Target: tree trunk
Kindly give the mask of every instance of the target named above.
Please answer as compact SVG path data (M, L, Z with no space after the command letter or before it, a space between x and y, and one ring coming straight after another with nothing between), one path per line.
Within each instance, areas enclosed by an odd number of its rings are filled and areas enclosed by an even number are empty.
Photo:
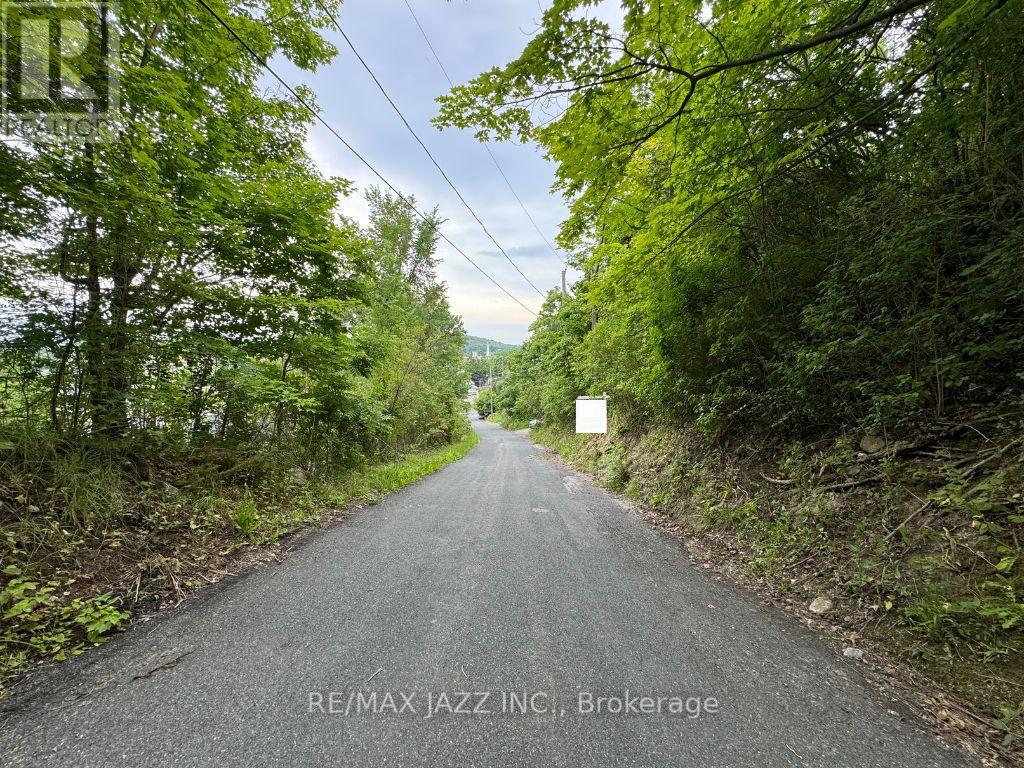
M87 217L87 270L86 287L88 296L86 317L84 323L83 333L85 341L86 373L86 384L92 433L101 435L105 430L106 379L105 362L105 323L102 313L102 290L100 280L100 247L97 216L90 213Z

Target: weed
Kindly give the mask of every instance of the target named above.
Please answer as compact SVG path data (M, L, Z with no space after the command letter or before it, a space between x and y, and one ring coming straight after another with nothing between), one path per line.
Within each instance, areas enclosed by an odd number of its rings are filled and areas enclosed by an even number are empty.
M1002 716L993 722L993 726L1005 733L1001 743L1003 747L1007 747L1011 746L1019 734L1020 730L1018 720L1024 713L1024 701L1022 701L1015 707L1005 707L1001 708Z
M247 493L239 501L235 510L231 516L232 521L243 537L252 539L261 524L257 512L256 501Z
M902 621L917 633L925 637L934 645L944 648L947 656L978 654L986 661L1022 650L1020 628L1024 621L1024 608L1013 586L1004 580L989 580L974 586L970 592L955 597L958 589L964 586L953 579L936 576L925 580L922 589L911 598L901 611Z
M620 444L615 444L598 459L599 475L603 483L611 490L618 491L623 489L630 478L628 455L624 446Z
M119 627L130 615L121 609L119 599L108 593L88 598L66 599L75 580L52 580L42 582L23 576L16 566L8 566L4 571L5 576L13 577L0 592L0 608L4 625L3 644L12 650L0 657L0 673L6 673L21 666L30 655L62 660L71 655L77 655L88 647L100 644L108 633Z

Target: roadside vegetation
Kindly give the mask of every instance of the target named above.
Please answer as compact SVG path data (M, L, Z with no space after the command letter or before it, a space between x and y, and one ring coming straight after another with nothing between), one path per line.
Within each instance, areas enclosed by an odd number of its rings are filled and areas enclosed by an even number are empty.
M344 215L350 182L320 175L304 147L310 117L295 101L261 85L259 65L190 3L126 3L120 11L121 115L115 140L95 145L0 143L0 502L0 676L38 659L62 659L95 643L134 613L176 601L255 548L272 545L292 530L329 517L352 500L372 500L465 453L474 440L465 416L464 332L435 273L438 219L416 217L406 200L376 189L366 190L370 222L363 228ZM329 61L337 51L316 32L327 20L307 2L216 3L262 54L311 70ZM268 16L290 17L286 24L266 25Z
M496 423L509 430L516 431L528 428L528 421L511 416L508 412L500 411L495 413L491 420Z
M546 425L530 431L533 437L606 487L654 513L651 520L687 540L692 555L742 581L762 585L845 646L875 655L871 658L906 693L941 727L966 730L1007 748L1019 747L1021 688L1024 683L1021 622L1024 618L1019 581L1013 576L1020 554L1021 505L1024 465L997 456L1022 429L1019 417L987 425L986 439L953 423L923 442L896 441L872 453L864 452L854 435L786 444L771 440L726 446L695 429L660 427L642 431L614 425L609 437L576 435L563 425ZM905 668L886 666L886 658L903 660ZM821 615L808 607L824 603Z
M24 516L18 523L5 525L4 585L0 592L0 609L3 613L0 664L0 696L4 679L35 662L67 659L103 642L111 632L127 623L135 615L144 615L177 603L204 586L264 558L263 551L298 531L339 520L354 506L370 504L464 456L480 438L470 430L455 444L413 452L395 461L354 467L324 476L310 476L276 466L254 484L217 483L215 467L194 464L182 488L122 474L105 494L118 497L128 513L92 520L92 526L84 529L67 524L56 511ZM79 487L80 479L71 475L63 492ZM165 475L181 483L182 475L173 471ZM166 468L153 467L157 477Z
M836 0L795 3L625 3L621 30L589 15L582 0L555 0L520 58L442 97L438 124L477 128L482 136L538 142L558 165L557 186L573 205L559 240L583 275L568 297L552 292L524 347L510 352L494 406L510 423L543 420L535 435L628 496L661 511L720 560L740 560L767 582L801 600L828 599L827 620L851 629L846 643L884 650L908 662L962 703L949 718L984 732L1000 751L1018 747L1024 721L1024 499L1024 154L1024 7L1020 0ZM609 394L613 434L606 439L571 436L576 396Z

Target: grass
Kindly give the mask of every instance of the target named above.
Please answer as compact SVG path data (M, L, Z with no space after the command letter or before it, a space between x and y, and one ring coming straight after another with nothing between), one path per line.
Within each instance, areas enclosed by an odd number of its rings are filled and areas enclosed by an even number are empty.
M432 450L411 454L396 462L372 466L362 472L352 474L349 478L337 482L326 497L333 506L344 506L354 501L363 501L375 503L387 495L408 485L425 476L433 473L464 456L478 443L481 437L474 431L470 431L464 438L455 444Z
M528 420L515 418L506 412L500 411L493 414L489 420L500 425L504 428L511 431L516 431L524 429L528 427Z
M122 463L87 454L54 454L52 461L10 462L0 467L0 644L0 697L3 680L38 662L63 660L97 646L138 612L148 612L176 602L209 581L208 574L233 567L246 550L252 554L273 546L284 536L299 529L335 519L335 512L357 502L372 503L466 455L481 438L471 430L454 444L408 454L400 460L353 469L331 477L298 479L270 463L260 464L262 477L242 483L219 481L203 462L189 467L169 461L159 462L165 477L151 479L148 471L126 472Z

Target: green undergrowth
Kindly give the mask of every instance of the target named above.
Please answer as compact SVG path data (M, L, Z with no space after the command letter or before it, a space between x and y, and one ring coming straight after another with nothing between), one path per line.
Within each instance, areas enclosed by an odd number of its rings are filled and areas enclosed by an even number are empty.
M346 480L335 484L328 496L330 503L336 506L342 506L356 500L362 500L373 503L387 495L421 478L434 472L466 455L480 441L480 436L471 429L460 441L452 445L429 451L412 454L399 461L370 467L367 471L352 475Z
M489 420L500 425L504 428L511 431L516 431L524 429L528 427L528 420L515 417L506 412L496 412Z
M912 441L891 441L876 454L865 454L857 440L842 437L812 444L721 447L694 431L664 428L604 437L580 436L547 426L531 430L532 436L609 488L672 517L720 558L736 559L748 572L801 601L824 593L837 605L830 618L850 630L852 641L883 647L975 707L1009 745L1021 736L1024 706L1024 554L1020 551L1024 529L1024 474L1019 423L1009 419L984 427L984 438L958 424Z
M255 455L223 465L227 458L211 453L189 457L154 456L152 465L138 453L131 455L52 446L29 457L10 449L0 467L0 681L36 662L67 659L101 643L137 611L147 612L177 601L209 581L208 574L228 567L246 552L272 546L296 529L330 520L341 509L353 503L375 503L383 497L464 456L480 438L469 429L456 443L413 452L390 462L360 466L329 474L289 468L279 455Z

